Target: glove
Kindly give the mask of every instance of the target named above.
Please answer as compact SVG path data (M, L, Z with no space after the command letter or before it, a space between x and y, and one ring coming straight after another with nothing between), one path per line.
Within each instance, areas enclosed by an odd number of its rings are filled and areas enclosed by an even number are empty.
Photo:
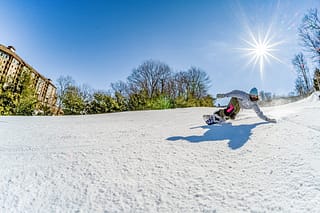
M217 98L224 98L226 96L223 94L217 94Z
M276 119L272 119L268 118L267 121L271 123L277 123Z

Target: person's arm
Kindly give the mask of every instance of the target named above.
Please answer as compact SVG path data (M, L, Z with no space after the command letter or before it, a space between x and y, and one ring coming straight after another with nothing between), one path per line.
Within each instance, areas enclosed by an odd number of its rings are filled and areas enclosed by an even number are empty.
M268 122L276 123L276 120L274 119L269 118L262 113L264 112L262 112L257 104L256 103L253 107L254 112L255 111L259 118Z
M247 94L245 92L238 90L234 90L228 93L222 94L217 94L217 98L233 97L239 98L241 99L245 99Z

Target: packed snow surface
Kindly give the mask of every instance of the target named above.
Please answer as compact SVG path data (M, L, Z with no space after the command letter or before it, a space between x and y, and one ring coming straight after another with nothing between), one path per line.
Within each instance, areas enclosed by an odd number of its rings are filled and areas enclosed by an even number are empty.
M319 92L301 101L281 106L261 108L268 117L277 119L278 123L274 124L262 121L251 110L242 110L235 121L216 126L206 126L201 115L214 113L215 108L194 108L152 111L127 112L85 116L35 117L0 117L0 212L320 212L320 107Z

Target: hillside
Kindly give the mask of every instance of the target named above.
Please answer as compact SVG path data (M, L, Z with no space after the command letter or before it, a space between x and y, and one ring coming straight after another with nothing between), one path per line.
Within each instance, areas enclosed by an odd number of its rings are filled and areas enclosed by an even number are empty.
M253 111L241 111L239 116L235 121L219 126L205 126L201 115L214 112L215 108L194 108L154 111L127 112L97 115L52 117L0 117L0 206L1 212L170 212L299 212L318 212L320 204L320 109L319 92L305 99L294 103L261 109L266 115L277 119L279 123L271 124L260 120Z

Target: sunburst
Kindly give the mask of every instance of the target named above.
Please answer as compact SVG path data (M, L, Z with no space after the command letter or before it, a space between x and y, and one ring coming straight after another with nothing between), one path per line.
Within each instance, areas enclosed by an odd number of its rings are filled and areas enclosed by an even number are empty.
M263 79L264 70L266 62L268 62L268 63L273 59L281 63L283 63L275 54L275 53L278 49L276 48L282 43L284 42L280 41L273 41L269 35L269 31L262 37L259 33L256 37L252 32L248 33L250 34L250 40L244 39L243 38L244 41L248 46L244 48L238 48L247 52L246 55L250 57L249 58L248 65L252 64L255 68L258 64L259 66L259 70L261 79Z

